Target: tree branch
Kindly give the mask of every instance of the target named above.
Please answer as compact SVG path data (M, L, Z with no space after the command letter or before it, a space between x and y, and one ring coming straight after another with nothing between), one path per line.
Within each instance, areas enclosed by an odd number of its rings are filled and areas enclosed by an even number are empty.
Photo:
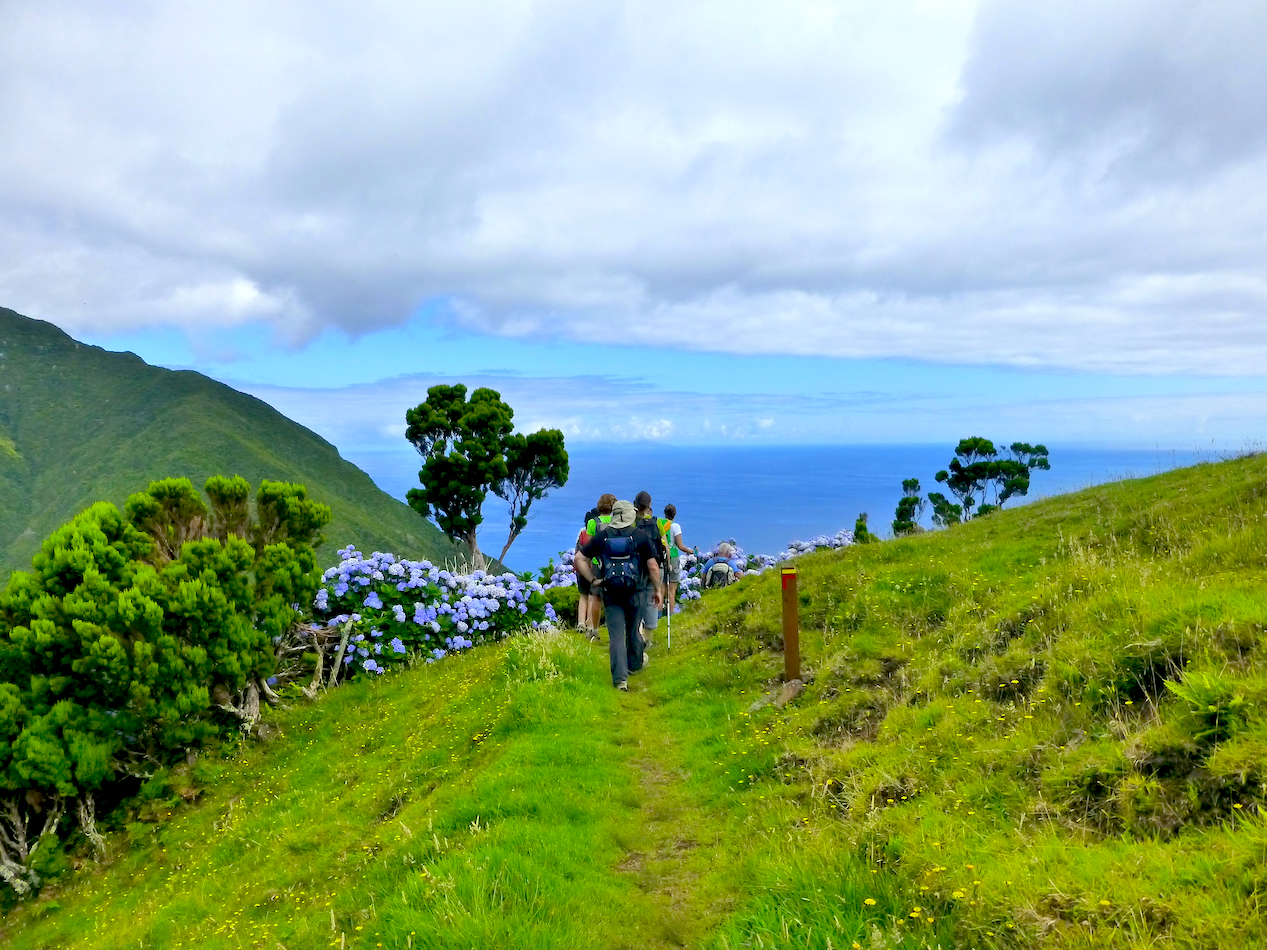
M342 634L327 684L327 688L332 687L336 684L338 674L343 661L347 645L349 640L352 627L352 620L347 620L342 627Z

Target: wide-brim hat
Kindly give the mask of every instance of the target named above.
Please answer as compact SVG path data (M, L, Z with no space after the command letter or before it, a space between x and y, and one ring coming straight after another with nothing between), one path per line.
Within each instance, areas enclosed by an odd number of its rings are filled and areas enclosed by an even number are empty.
M628 501L620 500L615 503L612 511L610 524L614 528L618 529L631 526L634 524L636 517L636 510L633 504Z

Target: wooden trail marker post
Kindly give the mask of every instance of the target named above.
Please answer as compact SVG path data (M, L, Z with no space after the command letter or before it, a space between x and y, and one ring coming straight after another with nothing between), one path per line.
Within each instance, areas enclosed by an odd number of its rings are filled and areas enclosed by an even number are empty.
M799 628L799 605L797 587L797 572L795 568L785 568L781 570L782 594L783 631L785 662L785 683L800 679Z

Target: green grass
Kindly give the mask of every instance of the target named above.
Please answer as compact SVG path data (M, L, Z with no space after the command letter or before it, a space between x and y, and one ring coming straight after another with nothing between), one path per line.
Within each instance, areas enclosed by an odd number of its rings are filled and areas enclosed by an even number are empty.
M1097 488L1007 511L949 531L798 559L806 691L784 709L753 703L778 684L782 666L779 580L773 573L716 593L675 621L673 653L657 647L627 696L610 689L605 651L570 634L534 635L380 681L358 684L273 716L274 737L197 768L204 797L191 805L188 776L174 775L109 831L110 862L85 867L0 923L6 947L470 947L707 947L1206 948L1267 945L1267 826L1262 817L1267 730L1264 631L1267 620L1267 458L1250 457Z
M263 478L304 483L314 498L331 506L333 517L320 557L333 562L335 549L350 541L365 551L390 550L402 556L440 558L452 556L453 545L407 506L378 489L366 474L340 457L335 447L260 401L195 373L151 367L131 353L113 353L78 343L53 326L0 309L0 585L12 570L29 568L31 557L48 534L95 501L107 500L119 505L156 478L189 477L199 489L210 474L243 475L257 488Z
M36 905L13 912L2 930L7 947L234 946L594 947L755 946L746 935L762 933L765 947L845 946L907 912L900 895L841 847L837 829L817 827L800 802L754 777L771 774L777 758L764 718L744 714L767 671L763 662L736 665L701 641L650 667L627 696L610 688L605 650L566 633L537 634L381 681L355 684L277 716L273 739L221 761L196 766L208 790L195 806L178 805L183 777L172 778L172 797L108 834L114 860L107 868L86 867ZM937 935L947 924L922 921L913 928ZM807 903L799 890L806 881L816 884Z
M1267 945L1267 923L1260 908L1267 832L1259 811L1264 801L1267 677L1263 653L1267 614L1267 458L1253 457L1106 486L1046 501L944 532L801 560L802 634L815 680L780 727L788 782L849 831L854 850L905 882L908 894L954 912L961 945L1106 947ZM727 592L712 603L708 622L714 638L742 654L778 640L779 594L772 578Z

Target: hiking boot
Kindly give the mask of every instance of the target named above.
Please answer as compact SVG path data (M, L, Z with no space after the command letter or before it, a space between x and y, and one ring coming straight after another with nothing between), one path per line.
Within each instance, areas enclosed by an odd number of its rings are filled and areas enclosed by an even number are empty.
M628 685L627 680L623 680L616 684L615 683L617 690L628 692Z

